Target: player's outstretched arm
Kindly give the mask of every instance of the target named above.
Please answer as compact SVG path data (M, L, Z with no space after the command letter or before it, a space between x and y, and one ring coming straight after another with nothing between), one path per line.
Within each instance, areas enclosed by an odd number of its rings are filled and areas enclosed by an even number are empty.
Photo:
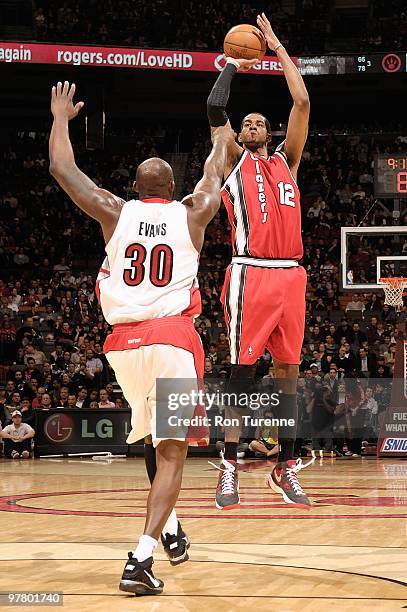
M303 149L307 138L310 107L309 96L304 82L297 68L290 58L287 52L276 36L267 17L263 13L257 17L257 24L262 31L267 41L269 48L276 53L283 69L290 93L293 99L293 106L289 118L284 149L288 163L293 174L295 177L300 162Z
M228 124L214 129L212 136L212 150L205 163L203 175L201 179L197 184L192 194L184 198L183 202L188 208L188 224L193 242L198 251L200 251L203 241L204 230L219 210L220 204L220 192L227 155L227 151L230 144L234 139L235 134Z
M230 122L226 112L226 108L229 98L232 79L237 72L245 72L251 69L258 61L257 59L251 60L228 58L225 66L218 77L209 95L207 102L207 114L211 130L211 137L217 127L226 126L230 127ZM241 155L243 151L242 147L232 138L228 144L227 155L227 160L224 174L227 175L234 166Z
M61 82L52 88L51 109L54 119L49 141L50 173L78 207L101 224L106 243L113 233L120 215L123 201L109 192L100 188L86 175L76 165L73 151L69 136L69 121L77 116L84 103L80 101L74 105L73 100L75 92L75 84L70 85L66 80L63 86Z

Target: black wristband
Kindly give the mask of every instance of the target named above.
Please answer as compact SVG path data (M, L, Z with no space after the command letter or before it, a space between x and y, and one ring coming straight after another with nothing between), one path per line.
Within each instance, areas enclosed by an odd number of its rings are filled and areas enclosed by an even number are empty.
M231 63L227 63L215 83L211 91L207 101L207 114L209 122L212 127L217 127L225 125L228 121L228 117L225 111L230 93L230 88L233 77L237 70L236 66Z

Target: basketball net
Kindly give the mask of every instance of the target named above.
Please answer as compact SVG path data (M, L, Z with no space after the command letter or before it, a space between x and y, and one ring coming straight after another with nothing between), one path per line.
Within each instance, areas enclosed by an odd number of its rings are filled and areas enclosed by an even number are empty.
M399 312L403 306L403 294L404 290L407 285L407 278L403 277L393 277L391 278L382 278L378 281L383 285L383 289L385 293L385 304L395 307Z

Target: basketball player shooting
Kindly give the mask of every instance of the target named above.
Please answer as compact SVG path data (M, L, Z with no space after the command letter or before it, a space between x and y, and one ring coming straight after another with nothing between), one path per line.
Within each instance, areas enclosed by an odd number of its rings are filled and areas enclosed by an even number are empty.
M140 164L137 170L135 189L139 194L139 199L126 202L98 186L77 167L69 136L69 121L77 116L84 102L72 103L76 87L66 82L52 88L51 110L54 118L49 144L51 174L79 208L100 223L106 245L106 257L98 277L97 287L103 314L114 330L106 339L104 350L132 411L132 429L126 442L131 443L143 438L151 442L146 458L148 474L151 482L144 533L134 551L129 553L120 584L120 590L138 594L157 594L163 591L163 582L155 578L152 571L153 555L160 536L166 553L172 565L187 561L189 542L178 521L173 508L178 498L188 443L193 439L183 430L176 430L170 435L159 437L156 422L159 415L156 385L156 379L189 379L196 388L203 377L204 354L201 341L194 327L193 318L202 311L197 281L198 257L203 244L205 228L219 209L221 180L226 162L228 144L234 137L230 127L215 129L213 136L213 148L205 164L203 177L191 195L178 202L173 199L175 186L172 167L162 159L152 158Z
M224 173L225 182L221 192L232 230L233 257L226 273L222 297L229 335L232 365L230 387L233 392L247 391L249 381L254 379L257 359L268 349L272 356L275 378L280 380L282 392L278 413L274 408L277 417L297 420L296 388L305 321L306 272L299 264L302 254L300 195L296 180L302 153L307 137L310 105L307 90L300 74L263 13L257 17L257 22L271 50L278 56L293 102L289 118L285 140L270 157L267 149L271 139L270 123L263 114L253 112L245 116L242 122L238 141L229 143ZM295 428L279 430L280 449L278 462L266 481L268 485L293 507L310 508L310 502L299 483L297 473L304 466L300 459L294 460ZM216 508L228 509L240 503L236 464L240 427L225 430L225 449L221 464L216 495ZM213 132L220 126L230 125L225 109L229 98L231 82L236 72L247 71L256 64L258 60L234 59L229 57L208 98L207 109L210 126ZM234 408L229 408L228 413L234 417L238 416Z

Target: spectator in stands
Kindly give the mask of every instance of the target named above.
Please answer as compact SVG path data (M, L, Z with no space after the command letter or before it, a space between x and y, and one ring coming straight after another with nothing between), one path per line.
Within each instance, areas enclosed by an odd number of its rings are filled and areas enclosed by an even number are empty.
M358 355L356 359L356 370L359 375L367 377L372 377L374 378L377 374L377 364L376 355L372 352L368 351L363 347L359 349Z
M66 406L68 408L76 408L76 405L77 399L75 394L69 394Z
M118 409L123 409L125 406L123 397L117 397L115 403L115 408Z
M38 381L42 379L42 377L41 373L36 367L35 359L32 357L28 357L26 362L27 366L23 373L24 378L25 382L29 382L31 379L35 379Z
M95 357L94 351L90 349L91 350L87 350L86 357L87 358L86 363L86 368L93 378L94 377L102 373L103 367L102 361L98 358Z
M41 386L37 388L37 390L36 397L33 399L31 405L33 409L37 409L41 407L42 399L42 397L46 391L44 387Z
M41 342L41 335L38 330L34 326L34 321L32 316L27 316L24 325L17 331L16 336L16 342L18 346L26 345L28 343L33 343L34 341Z
M69 392L69 388L66 386L61 386L58 399L57 400L57 407L66 407L68 403Z
M18 391L14 391L11 396L11 397L10 401L5 404L11 414L15 409L20 409L21 399L20 393Z
M22 415L19 410L15 410L11 415L12 421L11 425L7 425L1 430L0 434L4 442L4 453L6 457L14 459L26 459L30 457L31 449L31 439L34 437L35 433L34 429L27 423L22 423Z
M76 407L79 408L86 408L87 406L87 397L88 393L87 388L83 387L79 389L78 393L78 397L76 403Z
M35 417L33 408L31 406L30 400L27 398L23 398L21 402L21 406L20 411L22 414L22 420L24 423L28 423L29 425L33 426L35 422Z
M30 357L34 359L36 367L38 365L40 365L41 366L46 359L46 357L43 351L38 350L32 343L28 343L24 348L25 358L24 356L24 361L27 365L27 361Z
M99 392L99 398L98 407L101 408L108 409L115 408L115 403L109 400L108 395L106 389L101 389Z
M41 402L41 409L45 409L48 410L52 408L53 408L53 404L52 397L49 393L45 393L42 395Z
M334 357L333 362L337 366L338 372L342 372L346 375L353 371L354 371L356 364L355 360L350 354L346 352L346 348L342 345L339 349L338 354Z

